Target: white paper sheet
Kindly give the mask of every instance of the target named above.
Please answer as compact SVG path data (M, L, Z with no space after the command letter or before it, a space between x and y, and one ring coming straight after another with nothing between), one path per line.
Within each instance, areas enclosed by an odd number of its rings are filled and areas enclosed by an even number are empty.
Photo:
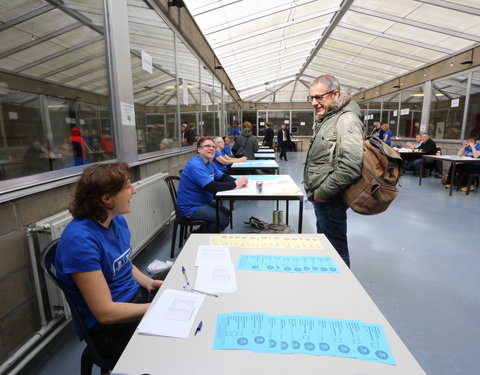
M190 332L200 307L204 300L205 295L170 289L165 289L153 306L139 324L139 333L144 334L166 336L181 338L188 338Z
M234 266L230 264L213 263L209 264L205 263L198 268L195 286L195 289L210 293L234 293L237 289Z
M229 248L228 246L216 246L200 245L198 248L195 266L199 266L203 264L217 263L226 264L231 264L231 258Z

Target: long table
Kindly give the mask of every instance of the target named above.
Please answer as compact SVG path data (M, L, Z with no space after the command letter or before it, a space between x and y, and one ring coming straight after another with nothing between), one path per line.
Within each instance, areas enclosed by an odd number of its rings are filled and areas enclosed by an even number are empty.
M289 175L254 175L245 177L250 180L248 186L220 192L216 193L215 197L216 203L217 228L220 227L219 219L221 200L235 201L244 200L262 200L277 201L277 211L279 208L279 201L283 199L286 203L286 215L285 213L286 224L289 224L289 201L294 200L299 202L298 221L298 233L302 233L303 215L303 205L304 195L301 189L295 183ZM256 185L257 181L262 181L263 185L261 193L257 192ZM232 205L229 206L232 210Z
M275 160L276 156L275 153L273 153L267 152L269 153L264 152L260 152L258 153L254 153L255 160Z
M456 164L459 163L471 163L480 162L479 158L474 158L462 156L450 155L422 155L422 160L420 173L419 180L419 185L421 185L422 178L424 169L424 163L427 158L437 160L450 162L452 166L451 177L449 182L450 186L449 192L449 196L453 195L452 194L454 184Z
M232 174L245 172L249 172L253 170L260 170L266 173L279 174L279 166L277 162L273 160L247 160L244 162L236 163L232 164L230 170Z
M425 373L373 301L322 234L296 235L227 235L191 234L155 299L153 305L166 288L181 290L185 282L181 268L186 267L190 283L195 284L196 270L194 266L198 245L219 244L229 245L232 261L236 267L241 254L259 254L313 256L331 256L341 272L328 274L260 272L236 270L237 292L229 294L222 294L217 298L206 296L187 339L134 334L114 369L112 374L125 374L134 375L147 374L156 375L199 374L220 375L273 374L277 375L308 374L350 375L355 374L396 375L425 375ZM217 350L213 348L218 313L261 312L273 315L297 315L344 319L354 319L381 324L397 365L389 365L368 361L338 357L291 354L277 354L257 353L245 350ZM307 239L318 241L322 245L312 249L300 247L294 248L267 246L258 249L253 246L263 240L270 240L276 243L290 243L293 239ZM195 329L200 321L204 322L199 334L194 335Z

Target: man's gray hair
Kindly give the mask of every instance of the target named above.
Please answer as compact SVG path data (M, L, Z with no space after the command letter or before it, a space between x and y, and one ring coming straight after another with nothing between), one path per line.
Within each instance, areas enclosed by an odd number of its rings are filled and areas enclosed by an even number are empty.
M311 85L311 86L323 84L327 89L327 93L328 92L335 90L339 90L340 92L341 87L339 82L337 78L331 75L322 75L315 79Z
M223 142L224 141L222 137L215 137L213 140L213 141L215 145L221 141Z

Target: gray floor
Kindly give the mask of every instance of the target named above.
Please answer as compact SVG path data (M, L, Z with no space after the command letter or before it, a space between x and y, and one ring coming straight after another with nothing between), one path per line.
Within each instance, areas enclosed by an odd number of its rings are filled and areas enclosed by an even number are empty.
M480 335L480 294L476 288L480 285L480 260L478 256L480 222L477 218L480 198L479 191L468 195L456 191L451 198L436 178L426 178L419 187L417 178L407 174L402 178L400 195L385 213L369 217L358 215L349 210L348 229L351 256L352 270L359 280L428 375L478 374L478 339ZM32 373L40 375L79 374L80 354L83 346L72 333L60 342ZM245 233L253 230L241 223L252 215L271 222L271 212L274 208L274 202L247 202L235 205L234 228L225 232ZM156 240L134 262L143 270L152 259L168 259L171 236L169 229ZM305 153L288 153L289 162L279 161L282 174L290 174L297 183L302 182L302 172ZM304 233L315 233L315 221L312 206L307 202L304 212ZM297 203L291 203L290 223L296 228L297 218Z

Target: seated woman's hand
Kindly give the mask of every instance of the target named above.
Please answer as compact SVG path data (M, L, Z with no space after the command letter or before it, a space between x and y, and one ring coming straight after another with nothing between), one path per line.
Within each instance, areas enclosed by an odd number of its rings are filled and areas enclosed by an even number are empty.
M159 280L153 279L152 280L150 284L151 285L147 285L147 290L149 291L160 288L160 287L163 283L163 280Z

